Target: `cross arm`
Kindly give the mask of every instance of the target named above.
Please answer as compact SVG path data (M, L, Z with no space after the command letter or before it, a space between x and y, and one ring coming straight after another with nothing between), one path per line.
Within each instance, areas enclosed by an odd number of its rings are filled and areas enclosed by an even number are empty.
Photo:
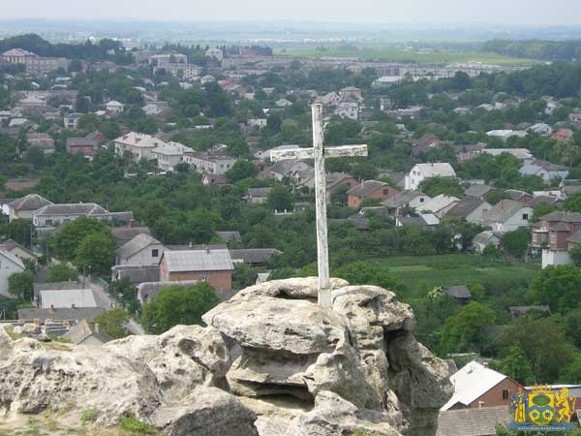
M296 148L294 149L271 151L270 157L273 162L276 162L284 160L291 160L314 159L314 148ZM367 156L367 145L363 144L359 145L348 145L332 147L324 147L324 156L330 158L337 157L360 156Z

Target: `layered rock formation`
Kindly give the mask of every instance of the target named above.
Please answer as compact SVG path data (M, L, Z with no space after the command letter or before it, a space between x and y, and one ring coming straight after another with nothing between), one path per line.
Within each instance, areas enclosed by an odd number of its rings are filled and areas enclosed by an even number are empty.
M352 286L340 279L332 280L334 301L332 309L316 306L317 278L277 280L247 288L203 316L208 327L178 326L159 336L134 336L112 342L101 348L46 345L31 339L12 340L0 328L0 412L13 413L38 413L52 406L70 404L72 413L91 408L98 411L97 423L112 425L123 416L133 415L170 435L246 435L275 436L363 434L384 435L427 435L435 433L438 409L452 393L445 364L413 338L414 316L408 306L399 302L392 292L373 286Z

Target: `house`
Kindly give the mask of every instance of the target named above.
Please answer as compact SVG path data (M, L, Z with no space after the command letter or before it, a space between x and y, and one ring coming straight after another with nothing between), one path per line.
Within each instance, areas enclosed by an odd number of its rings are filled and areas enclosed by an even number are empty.
M475 158L479 156L484 149L486 148L487 144L483 143L479 143L475 144L466 144L454 145L452 146L456 152L457 156L459 162L465 162Z
M495 157L500 155L506 153L510 154L517 158L520 162L524 162L533 159L531 152L527 149L523 148L486 148L481 151L484 153L489 154Z
M434 214L439 218L441 218L461 200L453 196L448 196L444 194L440 194L416 209L419 211L426 211L430 212Z
M186 154L195 152L192 149L180 143L171 141L169 142L163 142L151 151L152 158L157 160L158 168L163 171L175 171L175 167L179 164L184 163Z
M105 104L105 109L108 113L113 114L118 114L123 112L124 110L124 104L121 103L115 100L112 100Z
M443 287L443 291L449 296L453 297L455 302L462 305L469 303L472 297L471 293L467 286L463 285L456 285L454 286L447 286Z
M332 194L339 190L342 187L347 190L359 185L359 181L347 174L333 172L335 173L328 173L325 178L326 186L327 203L330 203ZM314 190L315 184L315 177L313 176L312 178L304 182L302 185Z
M111 268L111 281L120 280L126 280L132 284L137 284L147 282L155 282L159 281L159 265L140 266L130 265L116 265Z
M380 202L387 199L395 197L399 192L397 189L384 182L373 180L367 180L347 191L347 198L348 206L352 208L356 208L360 207L361 203L364 199L375 200Z
M98 323L90 323L84 318L61 337L76 345L100 346L115 339L101 329Z
M18 319L21 321L35 322L36 321L43 323L50 321L66 321L73 324L86 320L91 323L93 323L97 315L107 310L102 307L87 307L83 308L79 307L69 307L65 308L32 309L18 309Z
M492 130L486 133L487 135L491 137L495 137L500 139L505 142L508 138L515 136L521 138L527 136L527 132L525 131L518 131L507 129L503 130Z
M243 198L244 201L249 204L262 204L266 203L269 194L272 189L273 188L267 187L263 188L249 188L246 195Z
M34 253L15 241L10 239L0 242L0 249L10 253L20 259L27 259L32 262L36 263L38 259Z
M95 203L65 203L63 204L48 204L33 212L33 224L37 227L50 227L69 222L82 216L87 217L94 218L98 220L107 222L116 221L122 221L133 220L133 212L121 212L113 213L100 206Z
M233 264L240 263L244 263L253 266L266 266L269 260L272 256L276 256L282 254L280 250L272 248L257 248L253 249L231 249L230 254Z
M531 306L510 306L509 311L513 319L515 319L530 312L540 314L547 316L551 315L550 307L547 305L533 305Z
M341 101L341 97L335 92L331 92L317 98L317 102L319 102L323 104L323 106L334 106L338 105Z
M267 118L249 118L246 123L248 127L254 127L263 128L267 126Z
M474 237L472 241L473 250L477 253L483 253L484 249L488 246L492 246L499 249L501 244L501 235L489 230L485 230Z
M555 179L560 180L566 179L569 175L569 171L566 167L542 160L533 160L530 162L525 164L519 169L519 173L524 176L538 176L542 178L544 182L548 184L554 181Z
M55 151L55 143L54 139L52 139L50 135L46 133L28 133L26 137L28 142L30 146L39 148L41 150L45 153L51 153Z
M410 208L416 210L421 210L422 206L431 200L431 198L421 192L417 191L411 191L407 190L398 194L394 197L386 200L381 203L391 209L397 209Z
M37 194L29 194L24 197L15 200L9 203L9 220L12 221L16 219L28 219L32 220L34 212L44 206L53 204L53 203Z
M219 152L193 152L184 154L184 162L191 166L195 171L201 174L225 174L239 159L225 155Z
M405 190L417 190L422 181L428 178L435 177L456 177L455 171L449 163L424 163L420 164L416 164L405 177Z
M440 413L438 417L438 426L436 436L493 436L497 435L497 426L505 426L514 421L514 415L509 407L505 406L491 406L493 407L471 408L467 409L449 410Z
M531 242L531 247L536 248L545 248L554 251L567 251L569 247L568 240L571 237L581 229L581 213L575 212L554 211L539 218L539 222L533 226Z
M284 108L288 107L292 105L292 102L286 99L282 98L275 102L275 104L277 107Z
M349 86L340 90L339 92L341 99L346 100L355 100L359 101L363 100L362 90L358 88L353 86Z
M40 291L39 300L39 308L44 309L75 308L81 308L102 307L102 305L98 304L93 290L89 288L83 288L78 287L77 289L68 289L56 290L58 289L44 290Z
M487 364L482 364L475 361L472 361L450 377L450 381L454 387L454 394L440 410L442 412L449 410L454 410L472 408L476 409L481 408L497 406L509 406L512 400L512 396L518 391L519 384L505 375L489 368Z
M79 118L83 116L83 114L79 113L71 113L66 115L65 115L63 119L64 124L64 128L70 130L76 130L78 126L78 124Z
M533 212L533 208L520 202L513 200L504 199L491 208L490 210L483 214L483 219L485 224L491 227L494 232L503 233L514 231L521 227L528 227L530 218L532 217Z
M581 213L573 212L554 211L539 218L539 223L535 224L533 228L530 246L534 249L541 250L542 256L541 260L542 268L552 265L561 265L573 263L568 251L581 242Z
M418 226L426 228L431 227L437 226L440 222L439 218L435 215L430 213L421 213L416 216L396 216L396 227L403 227Z
M547 136L552 134L553 130L548 124L544 123L537 123L533 125L529 128L530 133L531 132L540 135Z
M551 140L552 139L559 142L564 140L569 139L573 136L573 131L570 129L565 128L561 128L551 136Z
M443 215L447 218L451 218L464 219L468 222L476 224L481 224L483 221L483 214L493 207L487 202L475 197L466 197L458 202Z
M334 112L334 114L342 118L346 118L355 120L359 120L359 107L358 103L352 102L341 102L337 107Z
M117 248L131 240L136 236L140 234L146 234L151 236L151 230L147 227L136 227L132 225L132 221L128 226L114 227L111 228L111 233L115 240Z
M441 142L437 136L429 134L425 134L419 139L412 142L412 152L415 156L425 152L431 148L437 147Z
M228 179L226 175L224 174L204 174L201 180L203 185L208 186L208 185L217 186L224 186L228 184Z
M21 259L14 254L10 252L0 248L0 297L12 298L16 297L9 292L9 284L8 280L11 275L15 273L20 273L24 271L25 267Z
M464 194L469 197L473 197L483 199L484 197L492 188L490 185L482 184L474 184L469 186L469 187L465 189Z
M150 135L134 132L130 132L117 138L113 141L115 148L115 152L119 155L129 154L131 158L134 162L138 162L142 159L150 160L155 158L152 151L164 144L164 141Z
M314 177L314 170L310 165L305 162L301 161L286 160L278 162L270 168L270 177L278 181L282 181L287 178L297 185L301 185Z
M232 287L232 274L234 269L229 250L225 248L208 248L202 249L167 251L163 253L160 263L160 280L164 282L168 282L188 280L201 280L206 281L214 288L219 291L230 291Z
M80 153L86 156L93 156L99 148L99 142L95 139L88 138L84 137L71 137L67 138L66 145L66 151L72 154L76 153Z
M118 265L146 266L151 265L153 266L158 265L161 258L166 248L161 242L149 235L143 233L137 235L132 239L121 246L115 251L116 259L115 264Z

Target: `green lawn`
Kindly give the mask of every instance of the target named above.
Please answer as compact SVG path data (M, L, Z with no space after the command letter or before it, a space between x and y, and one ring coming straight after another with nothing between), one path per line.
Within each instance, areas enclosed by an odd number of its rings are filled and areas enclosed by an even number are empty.
M503 288L512 284L516 286L528 282L541 269L539 263L517 263L513 264L500 262L492 263L485 260L480 256L467 254L448 254L444 255L418 256L414 257L395 257L376 259L380 264L387 266L403 286L401 294L409 299L417 298L423 293L436 286L480 284L490 287L498 286Z
M490 65L517 66L528 66L539 62L530 59L516 58L501 55L493 53L479 52L464 52L436 51L430 52L408 51L390 48L327 47L323 49L315 48L282 48L275 51L275 55L289 55L310 58L333 57L356 57L363 61L394 62L409 62L430 65L445 65L453 63L474 63L479 62Z

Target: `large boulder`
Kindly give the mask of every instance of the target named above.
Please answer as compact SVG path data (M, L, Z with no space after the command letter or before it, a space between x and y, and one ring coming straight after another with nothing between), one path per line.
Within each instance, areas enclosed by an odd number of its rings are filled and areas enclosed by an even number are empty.
M198 387L188 396L184 398L180 405L164 405L157 410L152 417L152 422L154 426L162 430L167 436L185 436L189 435L204 436L227 435L246 436L258 436L258 432L254 424L257 418L256 414L244 405L234 396L214 387Z
M166 402L181 401L185 398L198 386L222 386L231 363L228 349L220 333L216 330L195 325L189 326L179 325L158 336L149 335L137 336L131 336L104 344L104 348L117 355L146 366L153 372L162 391Z
M24 338L13 342L10 353L4 354L0 364L0 407L6 412L29 414L37 414L49 409L54 410L72 408L80 410L92 408L99 411L99 422L107 425L114 424L121 416L128 415L145 418L152 413L161 401L161 393L153 373L144 365L113 354L104 349L96 353L94 347L73 346L57 343L41 343L34 339Z

